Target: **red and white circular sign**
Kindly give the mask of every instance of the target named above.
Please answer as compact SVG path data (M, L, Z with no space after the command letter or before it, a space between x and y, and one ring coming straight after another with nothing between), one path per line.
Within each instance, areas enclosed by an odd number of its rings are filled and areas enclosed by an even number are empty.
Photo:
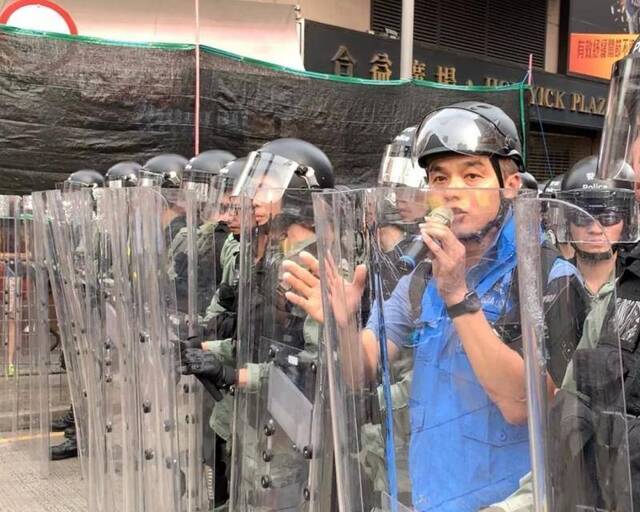
M47 0L18 0L6 6L0 14L0 23L20 28L34 30L55 32L75 35L78 34L77 28L70 14L64 9L53 1Z

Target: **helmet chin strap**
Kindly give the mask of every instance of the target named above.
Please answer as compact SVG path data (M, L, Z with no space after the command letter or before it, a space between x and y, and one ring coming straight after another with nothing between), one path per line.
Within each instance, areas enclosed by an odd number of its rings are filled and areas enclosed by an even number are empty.
M490 161L494 170L499 183L499 188L504 188L504 182L501 169L500 170L499 159L495 154L490 157Z
M612 258L614 254L612 249L604 252L594 253L584 251L578 248L576 244L572 241L571 245L574 249L577 257L587 262L594 263L608 260Z

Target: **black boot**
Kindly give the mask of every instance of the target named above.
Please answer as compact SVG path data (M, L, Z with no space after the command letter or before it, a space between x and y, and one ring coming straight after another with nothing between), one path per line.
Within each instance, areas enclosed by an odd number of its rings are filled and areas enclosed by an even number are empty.
M64 437L67 439L75 438L76 436L76 429L74 424L73 426L69 427L64 430Z
M64 441L64 442L58 445L54 446L50 449L50 458L52 461L61 460L69 458L77 457L78 453L77 446L77 441L76 437L74 437Z
M52 421L51 426L52 431L63 431L68 428L75 426L75 422L73 410L71 407L62 418Z

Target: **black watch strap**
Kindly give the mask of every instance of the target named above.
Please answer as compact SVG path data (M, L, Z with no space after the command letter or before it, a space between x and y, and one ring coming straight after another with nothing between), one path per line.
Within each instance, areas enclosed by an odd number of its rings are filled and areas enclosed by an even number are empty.
M481 301L475 291L469 291L464 297L464 299L460 302L451 306L447 307L447 312L450 318L453 319L459 316L470 313L474 313L480 310L482 307Z

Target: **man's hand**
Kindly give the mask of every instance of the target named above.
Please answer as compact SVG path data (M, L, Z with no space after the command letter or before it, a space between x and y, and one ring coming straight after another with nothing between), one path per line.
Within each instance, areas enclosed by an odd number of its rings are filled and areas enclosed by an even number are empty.
M320 281L318 277L319 273L319 263L317 259L307 252L302 252L299 257L303 264L307 266L308 270L292 261L284 261L283 266L285 273L282 278L293 290L286 293L287 300L300 307L315 320L320 323L324 322ZM327 291L337 325L345 326L359 309L366 282L366 268L363 264L355 268L353 281L349 282L342 278L331 255L327 255L325 262L327 282Z
M447 226L437 221L428 218L420 226L422 238L432 254L432 271L438 291L447 306L451 306L462 302L468 290L465 277L466 271L465 263L466 251L464 246Z
M307 268L290 260L283 261L283 280L292 290L287 292L286 291L285 296L288 301L304 310L309 316L319 323L323 323L324 319L322 303L321 287L319 276L319 261L309 253L304 251L300 253L300 260Z

